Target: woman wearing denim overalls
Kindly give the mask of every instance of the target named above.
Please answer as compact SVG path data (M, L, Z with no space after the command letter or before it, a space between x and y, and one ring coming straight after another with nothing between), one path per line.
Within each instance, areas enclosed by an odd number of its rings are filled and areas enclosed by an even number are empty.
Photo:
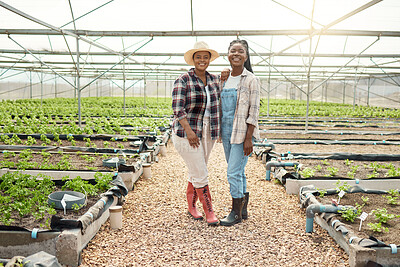
M258 123L260 100L260 88L258 78L252 73L252 69L250 63L248 45L246 41L242 40L235 40L230 43L228 54L228 58L230 62L232 70L231 74L225 84L221 93L221 134L225 155L228 165L227 172L227 176L230 187L230 193L232 197L232 209L228 216L220 221L220 225L226 226L230 226L240 222L248 217L247 210L247 205L249 201L249 195L246 186L245 166L249 156L253 150L253 139L259 139L259 132Z

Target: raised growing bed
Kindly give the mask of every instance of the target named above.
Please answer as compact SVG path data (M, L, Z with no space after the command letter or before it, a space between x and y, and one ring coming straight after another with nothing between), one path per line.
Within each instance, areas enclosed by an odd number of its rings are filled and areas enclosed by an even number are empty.
M114 186L97 198L88 198L87 205L80 210L76 210L69 211L65 214L61 211L51 217L50 229L43 228L35 225L35 221L30 221L29 228L25 227L21 220L17 220L14 224L0 226L0 233L2 238L0 244L0 258L10 258L14 256L28 256L43 250L51 255L55 255L61 264L71 266L78 266L80 263L80 254L82 250L86 245L94 236L109 216L109 207L116 205L118 203L122 204L123 198L128 192L120 176L117 174L112 182ZM29 216L24 219L29 221Z
M109 216L108 208L118 203L122 205L123 195L117 193L118 197L114 196L111 198L106 196L94 203L93 207L95 211L91 212L93 216L88 213L83 214L77 221L83 221L80 223L75 221L71 224L64 220L52 220L52 230L39 230L15 228L7 229L2 229L1 233L7 241L1 242L0 253L0 257L9 257L12 255L17 255L28 256L38 251L43 250L53 255L56 255L60 263L70 266L78 266L80 262L80 254L82 250L86 245L94 236ZM146 151L135 157L135 162L127 162L127 165L120 165L118 172L118 176L122 181L127 190L132 190L135 182L143 172L143 166L148 163L156 160L163 140L168 141L169 135L169 130L161 137L156 139L152 146L148 146ZM46 175L53 177L53 180L61 181L63 177L67 176L71 179L79 176L83 179L92 179L96 172L84 170L70 170L66 171L54 170L23 170L22 172L26 174L36 175L40 173ZM1 169L0 173L22 171L14 169ZM116 169L103 172L101 173L116 173ZM37 239L31 236L36 234Z
M383 190L367 189L357 186L350 187L346 191L347 193L339 199L338 192L341 190L339 185L337 188L326 190L324 197L319 197L321 192L316 189L312 184L301 188L299 194L301 206L306 209L307 218L305 222L306 226L306 231L312 233L314 220L331 235L342 248L348 253L350 266L355 267L367 266L367 264L380 264L383 266L399 266L400 262L400 216L399 207L400 203L393 205L388 204L388 199L382 196L389 196L387 191ZM386 214L394 214L396 217L377 227L378 218L372 210L378 211L383 208L387 210ZM369 214L360 227L360 216L363 212ZM389 232L376 232L386 226ZM345 221L345 217L355 220L353 222ZM345 207L347 207L351 213L345 213ZM399 194L399 189L391 191ZM340 212L346 215L340 216ZM336 198L332 201L331 197ZM369 224L375 225L375 228Z

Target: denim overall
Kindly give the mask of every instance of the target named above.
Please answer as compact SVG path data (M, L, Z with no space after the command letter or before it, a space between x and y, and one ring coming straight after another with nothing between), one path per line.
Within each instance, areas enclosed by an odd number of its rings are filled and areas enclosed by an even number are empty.
M233 123L236 109L237 97L237 88L232 88L226 89L224 88L221 93L221 107L222 111L221 124L221 131L222 139L226 160L228 164L227 173L228 181L230 185L230 193L233 198L243 198L246 191L246 185L245 166L248 160L248 156L244 156L243 143L239 144L231 144L230 141L232 133Z

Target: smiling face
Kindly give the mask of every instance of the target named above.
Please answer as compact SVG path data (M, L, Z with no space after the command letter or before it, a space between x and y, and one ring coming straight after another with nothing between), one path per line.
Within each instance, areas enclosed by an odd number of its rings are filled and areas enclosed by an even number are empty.
M243 68L244 66L245 61L246 61L248 56L247 55L245 47L240 43L234 43L229 49L228 54L228 58L232 68Z
M196 52L193 56L193 60L196 71L197 70L202 72L206 70L209 65L211 57L210 53L207 51L198 51L200 52Z

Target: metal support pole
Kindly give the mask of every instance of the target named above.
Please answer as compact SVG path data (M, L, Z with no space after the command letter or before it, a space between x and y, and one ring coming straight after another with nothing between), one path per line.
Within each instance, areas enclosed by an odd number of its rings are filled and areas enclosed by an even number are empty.
M30 70L30 99L32 99L32 70Z
M268 101L267 108L267 118L269 118L270 114L270 100L271 84L271 65L270 63L272 62L269 62L269 71L268 84L267 97ZM270 47L270 51L272 51L272 46L273 38L271 35ZM271 58L268 60L271 61Z
M370 78L369 76L367 83L367 105L369 108L370 89L371 85Z
M123 62L123 103L124 117L126 117L126 84L125 67L125 59Z
M358 68L356 68L354 79L354 83L353 94L353 112L355 109L356 95L357 79L357 72Z
M78 124L80 128L82 126L81 121L81 97L80 78L80 68L79 61L80 63L79 56L80 58L79 45L79 39L77 36L76 41L76 45L77 57L76 62L77 69L76 71L77 75L76 80L76 90L78 94Z
M164 100L166 101L167 97L167 77L166 73L164 74L165 78L165 96Z
M309 104L310 96L311 82L310 78L311 72L312 62L311 58L312 50L312 37L310 33L309 46L309 59L308 64L309 64L308 68L307 79L307 83L306 102L307 100L306 113L305 132L309 131L308 130L309 114ZM315 0L313 2L312 14L310 24L311 31L313 28L313 19L315 3Z
M55 83L54 82L55 90L55 98L57 98L57 76L55 73L54 77Z
M325 103L329 102L328 101L328 82L325 83L325 89L324 87L325 91Z
M43 106L43 70L41 65L41 74L40 78L41 82L40 80L41 84L41 106Z
M146 108L146 86L147 88L146 83L146 77L144 74L144 85L143 90L144 104L144 108Z
M345 104L346 89L346 80L344 80L343 91L342 95L343 101L342 103Z
M159 83L158 76L158 72L157 70L156 78L157 82L156 80L157 94L157 102L158 104L159 96Z

